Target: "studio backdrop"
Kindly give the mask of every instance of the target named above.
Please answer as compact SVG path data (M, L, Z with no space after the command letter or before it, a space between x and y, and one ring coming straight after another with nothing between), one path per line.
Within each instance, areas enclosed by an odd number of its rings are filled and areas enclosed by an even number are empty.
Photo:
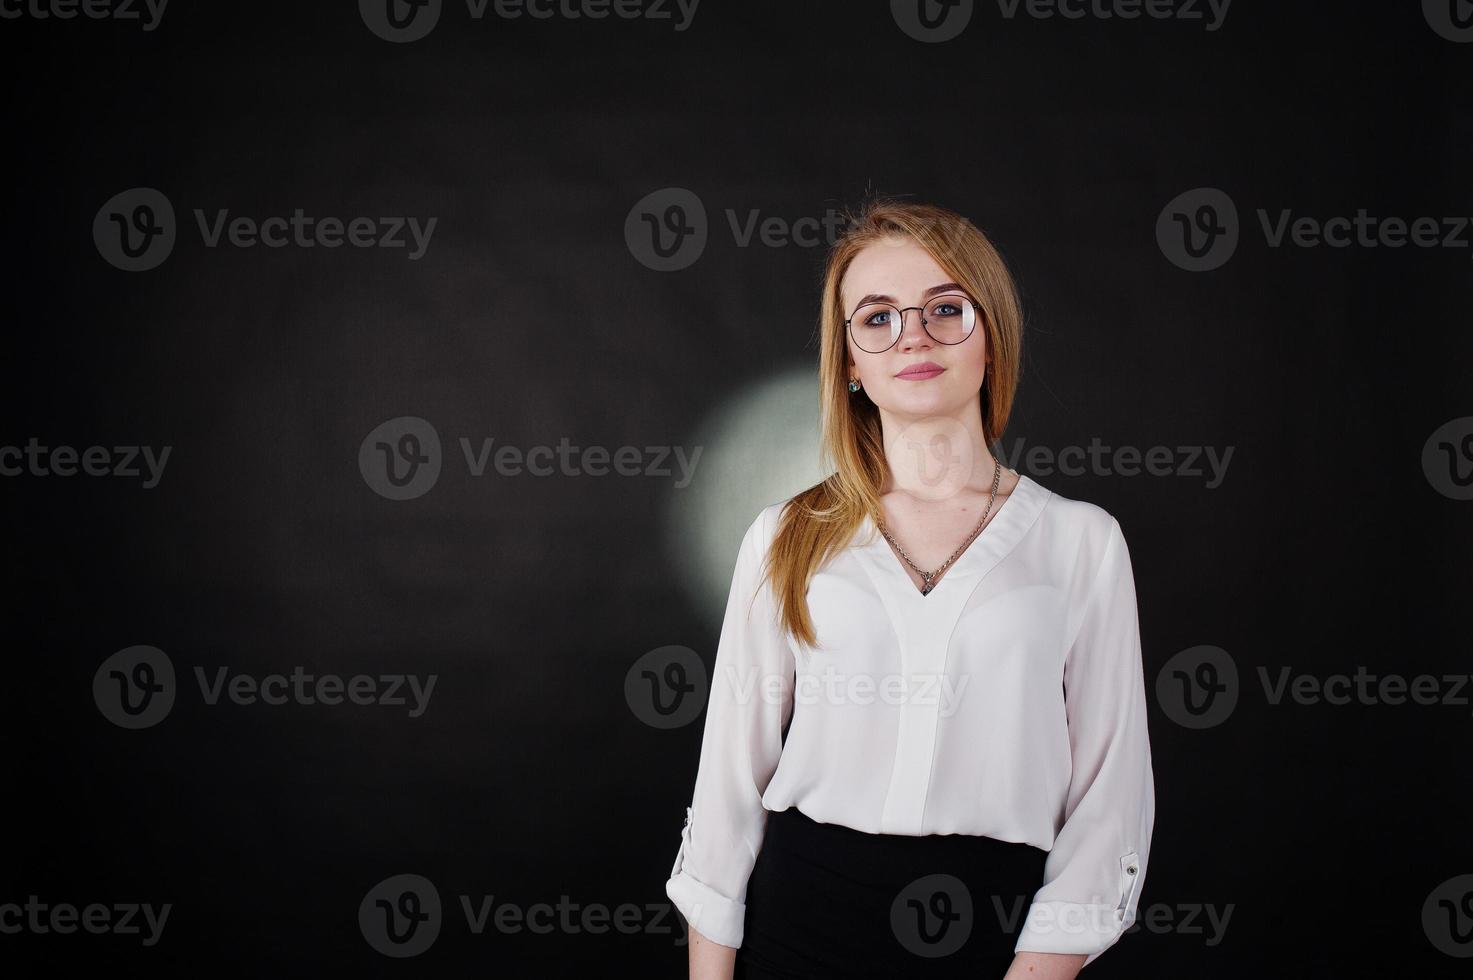
M997 244L1020 286L1024 315L1022 387L997 456L1054 493L1105 507L1125 531L1136 579L1157 799L1154 843L1137 924L1086 973L1103 977L1465 976L1473 954L1468 607L1473 520L1472 16L1463 0L1343 5L1253 0L864 0L369 0L326 3L178 4L160 0L0 0L7 171L0 487L5 521L5 860L0 863L0 973L20 978L93 967L113 976L685 976L685 926L664 892L692 791L716 643L742 531L760 510L819 481L818 319L823 261L852 208L875 194L938 204L968 217Z

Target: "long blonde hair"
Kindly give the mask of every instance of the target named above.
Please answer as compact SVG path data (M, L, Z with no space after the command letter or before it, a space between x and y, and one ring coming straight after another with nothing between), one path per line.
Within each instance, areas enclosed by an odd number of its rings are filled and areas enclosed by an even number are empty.
M847 342L840 282L856 254L873 243L898 235L909 235L933 257L939 266L979 304L988 352L988 366L980 394L981 422L986 443L991 446L1005 430L1019 378L1022 314L1016 286L1000 254L983 232L961 215L937 206L880 198L848 213L849 229L832 247L826 263L819 328L821 339L819 367L822 453L835 467L830 477L785 501L763 573L770 576L782 626L795 638L811 648L817 640L805 597L811 576L831 555L846 546L866 516L881 518L880 493L887 471L879 410L865 392L848 392Z

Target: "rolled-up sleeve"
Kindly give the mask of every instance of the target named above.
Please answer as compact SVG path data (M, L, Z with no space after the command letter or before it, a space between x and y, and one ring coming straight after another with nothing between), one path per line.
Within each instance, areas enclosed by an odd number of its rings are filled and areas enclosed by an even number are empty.
M771 508L755 517L740 545L717 649L692 800L686 811L679 847L665 891L691 928L722 946L740 947L743 937L747 883L765 834L767 813L761 799L776 769L782 748L783 731L791 717L795 666L790 645L780 628L769 583L759 581L770 535L763 516L776 520Z
M1117 520L1111 517L1102 557L1085 602L1079 628L1064 661L1064 693L1072 766L1063 823L1045 864L1044 883L1035 894L1015 951L1087 954L1086 966L1113 944L1134 921L1146 870L1154 819L1154 793L1136 593L1128 549Z

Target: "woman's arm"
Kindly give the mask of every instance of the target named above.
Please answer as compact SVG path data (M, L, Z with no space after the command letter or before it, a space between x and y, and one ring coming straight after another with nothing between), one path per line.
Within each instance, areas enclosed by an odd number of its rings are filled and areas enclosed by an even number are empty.
M1065 954L1026 952L1017 953L1003 980L1074 980L1081 969L1087 957L1082 954ZM693 978L697 975L692 973Z
M1107 528L1093 535L1090 548L1100 554L1092 585L1083 600L1079 625L1065 659L1063 683L1073 767L1063 822L1047 858L1043 883L1026 915L1016 954L1085 954L1081 969L1116 942L1133 923L1146 870L1154 821L1154 784L1149 743L1141 645L1134 581L1128 549L1118 523L1110 516Z
M765 837L767 814L761 799L780 761L784 730L792 715L795 666L793 653L782 630L770 588L762 582L763 565L773 532L769 522L776 507L759 512L747 529L738 553L713 669L697 773L680 843L665 891L685 921L691 941L691 966L729 957L743 943L746 886Z
M736 949L715 942L703 936L694 928L689 928L688 933L689 957L689 980L731 980L734 974Z

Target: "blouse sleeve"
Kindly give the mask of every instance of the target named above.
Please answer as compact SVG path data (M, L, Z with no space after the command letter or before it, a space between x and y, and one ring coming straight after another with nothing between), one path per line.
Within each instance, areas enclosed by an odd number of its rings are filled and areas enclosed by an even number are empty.
M690 926L718 944L739 948L743 938L747 882L765 833L767 813L761 799L776 769L782 747L782 733L791 717L795 664L786 636L779 628L772 592L766 583L757 588L768 538L760 512L745 534L739 550L717 648L692 803L686 809L681 841L665 891Z
M1108 949L1135 920L1137 903L1145 876L1154 819L1154 792L1136 594L1128 549L1118 523L1113 517L1100 566L1085 603L1076 637L1067 653L1064 666L1065 706L1073 766L1062 825L1046 861L1043 884L1034 896L1015 951L1087 954L1086 966Z

